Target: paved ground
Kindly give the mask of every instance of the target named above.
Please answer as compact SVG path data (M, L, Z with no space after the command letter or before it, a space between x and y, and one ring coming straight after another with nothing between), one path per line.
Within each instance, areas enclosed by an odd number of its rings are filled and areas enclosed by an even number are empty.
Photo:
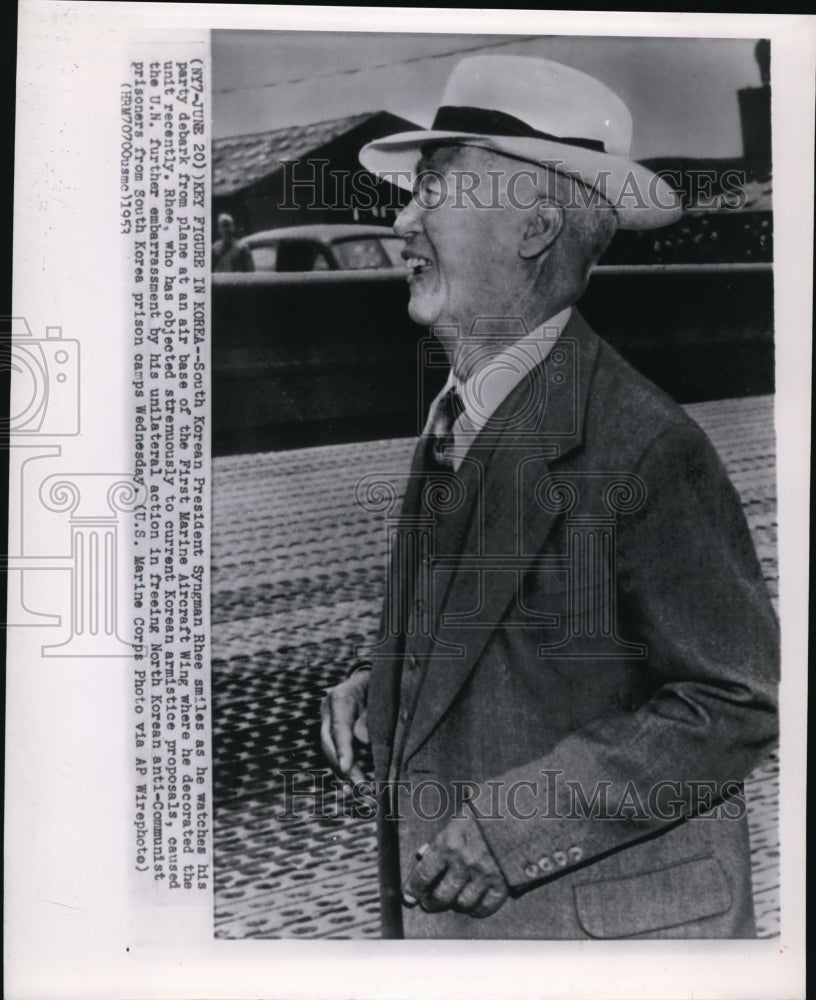
M214 460L213 622L213 723L215 792L216 934L220 937L378 937L376 849L372 822L355 814L326 772L318 746L318 705L325 689L342 676L356 644L370 638L376 629L384 566L384 540L378 520L354 504L354 483L367 472L404 470L413 447L412 441L398 440L222 458ZM773 600L777 600L776 503L772 398L759 397L693 405L686 408L713 439L741 496ZM778 934L778 765L775 755L758 768L747 782L756 910L761 936Z

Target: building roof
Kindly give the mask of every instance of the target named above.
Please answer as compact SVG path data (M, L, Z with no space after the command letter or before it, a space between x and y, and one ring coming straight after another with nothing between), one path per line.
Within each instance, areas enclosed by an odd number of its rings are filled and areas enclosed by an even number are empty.
M295 125L259 133L216 139L212 143L213 169L213 193L216 197L228 195L245 188L280 169L280 160L299 159L383 112L367 112L307 125Z

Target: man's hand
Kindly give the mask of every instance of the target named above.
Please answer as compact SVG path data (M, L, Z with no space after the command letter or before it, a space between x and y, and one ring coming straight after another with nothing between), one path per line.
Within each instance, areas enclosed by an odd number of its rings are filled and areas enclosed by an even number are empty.
M419 902L423 909L432 912L452 908L480 918L490 916L503 905L508 896L508 886L486 843L476 820L467 811L463 816L453 818L431 843L418 852L419 859L403 885L403 896L408 906Z
M329 691L321 704L321 740L323 751L332 768L338 776L355 784L365 780L364 774L354 760L353 747L354 734L364 742L368 741L366 714L366 700L369 676L369 670L360 670Z

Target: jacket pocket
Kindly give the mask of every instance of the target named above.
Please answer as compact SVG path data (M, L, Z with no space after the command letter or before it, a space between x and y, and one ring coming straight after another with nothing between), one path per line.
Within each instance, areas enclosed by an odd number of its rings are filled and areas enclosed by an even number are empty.
M625 877L576 885L573 891L579 923L586 933L595 938L619 938L655 931L722 914L728 911L732 904L731 892L722 866L716 858L709 856L689 860L669 867Z

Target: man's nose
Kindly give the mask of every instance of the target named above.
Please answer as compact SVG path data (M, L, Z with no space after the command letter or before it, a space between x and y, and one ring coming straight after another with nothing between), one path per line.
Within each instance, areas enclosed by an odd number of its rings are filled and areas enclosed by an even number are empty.
M396 235L405 238L420 230L420 224L421 210L413 196L410 201L400 212L397 216L393 225L393 229Z

